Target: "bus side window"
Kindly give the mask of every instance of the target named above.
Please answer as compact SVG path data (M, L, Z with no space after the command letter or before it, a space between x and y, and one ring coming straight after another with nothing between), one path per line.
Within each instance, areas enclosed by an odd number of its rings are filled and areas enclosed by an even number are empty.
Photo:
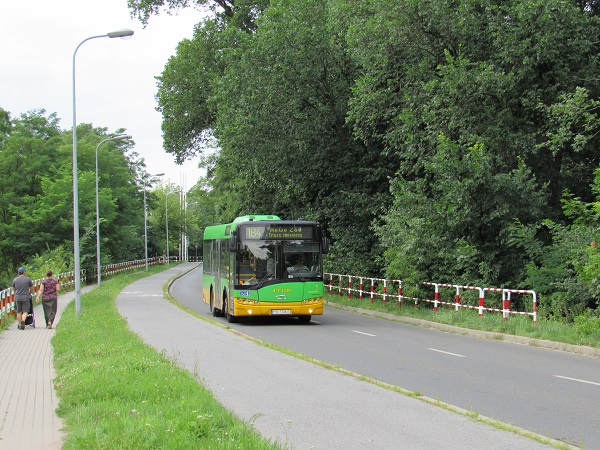
M213 273L212 266L212 241L204 241L203 250L204 257L203 258L203 272L208 274L212 274Z
M219 269L220 269L221 276L226 276L227 272L228 272L229 262L229 249L227 244L228 244L227 240L225 240L221 242L220 251L220 265Z

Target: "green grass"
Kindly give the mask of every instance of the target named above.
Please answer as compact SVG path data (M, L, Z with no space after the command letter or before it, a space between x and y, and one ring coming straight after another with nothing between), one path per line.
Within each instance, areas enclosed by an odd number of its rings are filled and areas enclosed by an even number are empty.
M539 319L535 326L532 318L527 316L510 316L506 322L499 313L485 312L480 318L476 310L462 308L456 313L453 308L440 307L436 313L431 306L421 303L417 308L411 303L403 303L400 308L395 300L390 300L385 303L380 300L375 299L373 303L368 299L349 298L345 295L340 296L334 291L333 295L325 294L325 300L334 304L373 311L382 312L400 317L407 317L469 329L485 331L552 341L575 345L581 345L600 348L600 330L597 326L592 328L578 327L571 323L564 323L554 320Z
M128 329L126 322L119 314L115 304L116 297L124 287L145 276L156 273L165 268L155 267L151 271L118 275L103 282L101 286L82 296L80 317L75 317L73 301L64 311L52 342L54 351L55 385L60 401L57 412L66 425L67 436L63 449L70 449L277 449L281 448L258 435L251 425L241 421L219 404L210 391L205 388L187 371L179 368L167 357L158 353Z

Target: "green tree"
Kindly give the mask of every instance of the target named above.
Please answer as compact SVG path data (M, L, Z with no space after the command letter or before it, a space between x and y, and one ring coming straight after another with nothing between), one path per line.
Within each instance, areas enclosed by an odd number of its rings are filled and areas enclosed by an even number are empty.
M143 229L143 201L142 192L136 178L137 171L144 166L136 153L130 150L134 144L130 139L108 141L97 147L103 139L125 132L122 128L113 133L108 133L106 128L95 128L90 124L80 124L78 128L79 209L81 265L92 273L96 264L96 201L95 194L96 174L95 170L96 150L98 150L98 173L101 251L101 264L140 258L144 254ZM32 213L32 221L44 218L48 220L56 220L57 228L43 230L39 235L40 241L53 239L48 235L56 232L58 238L72 240L72 170L70 157L66 157L62 162L61 170L54 175L49 175L44 184L45 191L40 195L35 209ZM63 152L70 152L71 132L64 132Z
M177 162L181 163L186 159L202 153L206 145L210 143L211 133L215 121L213 107L209 101L213 94L213 80L222 70L220 38L218 30L218 24L208 20L204 25L196 27L193 39L180 42L174 56L169 59L162 74L158 78L157 108L163 115L162 126L165 150L175 156Z
M11 124L10 113L4 109L0 108L0 146L4 146L7 139L10 133L11 129Z
M188 7L193 7L202 11L212 11L231 22L237 27L244 30L251 31L255 29L254 22L256 18L269 4L269 0L158 0L128 0L128 5L131 10L132 17L136 17L146 26L151 16L160 14L162 9L166 9L169 14L174 10L182 9Z
M194 255L203 256L202 246L204 229L208 226L218 223L221 219L217 217L217 206L210 191L210 187L206 179L202 178L187 192L187 198L190 206L187 210L186 227L190 245L194 250L193 254L190 249L190 255Z
M215 78L213 91L217 114L214 132L220 147L219 156L207 160L213 195L223 214L223 220L230 220L242 213L274 213L286 218L317 219L326 227L333 238L335 251L330 254L331 264L344 271L366 270L370 273L376 271L377 240L369 228L374 216L385 206L389 199L387 179L394 171L389 158L353 139L351 130L345 123L347 104L355 74L355 67L346 55L344 42L337 39L326 1L293 2L273 2L257 20L258 30L253 34L227 29L226 37L233 45L224 52L226 60L224 75Z
M585 101L578 89L583 86L591 99L597 98L598 53L594 43L599 32L597 17L574 2L554 1L447 1L424 3L411 0L388 2L369 0L354 2L338 0L339 16L348 23L349 51L362 71L356 85L349 115L359 139L383 147L383 151L397 155L400 162L393 193L395 205L378 231L388 247L386 254L390 275L402 277L412 273L427 277L468 279L493 284L520 283L526 259L515 256L507 241L512 220L516 218L525 223L535 223L546 217L563 220L559 199L564 188L589 199L590 172L578 170L599 163L598 138L592 125L593 108L582 107L574 119L562 114L561 104L573 111ZM426 253L421 244L431 249Z
M539 224L527 225L518 222L514 224L511 242L529 255L529 261L526 267L526 277L524 284L535 287L541 299L541 312L547 316L570 321L575 317L586 314L586 310L598 308L600 299L600 256L597 243L600 239L600 169L597 169L594 187L596 198L594 202L588 203L566 192L563 198L563 208L566 216L573 220L571 224L557 223L548 219Z
M32 222L32 214L36 207L36 201L42 190L43 174L52 170L61 156L60 146L62 139L56 114L46 115L45 110L33 110L5 124L5 129L10 128L6 134L0 153L0 264L4 276L8 278L16 272L16 268L25 261L28 256L43 249L37 237L37 231L41 228Z
M47 270L52 270L55 276L59 274L71 271L73 267L73 254L71 249L67 249L62 245L52 248L48 247L41 253L28 258L26 263L27 273L32 279L36 279L45 278Z
M166 255L167 251L166 233L167 223L167 215L168 213L169 257L177 256L179 252L179 246L181 243L181 233L183 229L183 207L181 199L181 194L176 185L166 183L158 186L148 194L148 201L151 206L151 214L148 219L149 227L150 230L149 234L157 247L157 254Z
M70 131L61 131L56 113L47 115L44 110L34 110L11 121L9 113L3 114L6 121L0 141L0 234L0 263L3 279L9 280L19 266L36 254L43 255L63 246L72 248L73 233L72 206L72 137ZM101 247L103 264L143 257L143 209L142 192L136 180L137 172L143 169L143 163L132 149L134 143L130 140L106 142L99 149L99 188L101 227ZM100 141L110 136L106 129L83 124L78 126L80 225L82 266L92 273L96 263L95 159L96 149Z
M162 74L158 78L158 109L163 115L164 146L166 151L174 155L178 163L190 157L201 154L212 142L212 130L215 124L218 105L213 101L215 80L223 75L226 66L229 50L237 46L237 31L249 33L255 30L255 21L260 14L269 4L269 0L220 1L195 1L196 6L206 7L212 4L219 7L213 18L202 22L196 26L192 40L185 39L179 43L175 55L169 59ZM132 11L145 23L151 14L157 14L161 7L165 6L163 0L143 1L129 1ZM169 1L166 8L175 9L191 6L192 2L182 1Z
M118 261L125 261L140 258L144 253L143 230L143 193L138 181L138 172L143 169L143 163L136 152L132 150L134 143L130 138L105 142L98 149L98 168L100 204L101 232L103 255L103 264ZM86 173L95 184L95 152L100 141L113 135L102 129L94 129L88 140L84 138L79 160L81 173ZM81 226L94 228L96 221L95 208L90 211L80 212L86 219ZM95 193L95 185L89 192L82 185L80 192ZM123 134L125 130L119 128L114 134ZM89 205L95 205L95 199L90 199ZM93 243L90 250L95 251L95 243ZM91 235L95 238L95 230ZM82 204L86 201L81 199Z
M598 124L598 1L526 0L513 1L449 0L425 3L414 0L346 0L310 1L279 0L251 9L251 27L234 20L237 6L253 4L236 2L231 12L217 8L215 15L197 26L193 40L183 42L160 79L159 99L168 150L181 159L204 152L209 184L206 195L215 207L215 221L229 221L239 214L273 212L286 218L319 219L334 237L329 267L353 273L380 273L403 278L433 277L501 285L525 283L530 255L510 239L514 220L538 230L546 217L558 225L574 220L563 212L561 201L564 190L585 202L591 202L592 169L600 163ZM216 154L206 153L211 146L220 148Z

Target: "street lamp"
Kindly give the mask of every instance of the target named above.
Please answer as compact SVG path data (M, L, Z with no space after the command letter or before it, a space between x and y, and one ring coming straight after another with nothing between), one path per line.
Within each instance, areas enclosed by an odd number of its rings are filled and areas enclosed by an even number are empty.
M79 316L81 307L81 298L80 294L81 286L80 250L79 245L78 186L77 149L77 143L76 128L77 124L76 117L76 84L75 69L76 55L78 50L82 44L91 39L107 37L112 38L133 36L134 31L129 29L115 31L102 35L88 37L79 43L73 54L72 69L72 77L73 121L72 125L73 131L73 202L73 208L74 256L74 271L75 293L75 306L76 316Z
M96 148L95 159L95 191L96 197L96 229L97 251L97 286L100 286L101 282L101 264L100 241L100 231L99 200L99 189L98 182L99 178L98 171L98 151L101 144L108 141L122 139L129 137L125 134L123 134L108 138L100 141Z
M148 270L148 250L147 227L147 217L146 194L146 180L143 180L143 185L144 189L143 193L144 211L144 230L145 252L145 267L146 273ZM165 175L163 172L158 174L150 175L149 178L161 177Z
M182 246L184 247L183 250L183 260L187 262L189 260L188 249L187 223L187 208L192 205L197 205L200 203L196 201L194 202L185 202L184 206L184 210L183 233L183 240L182 238L183 243Z
M166 192L165 197L166 198L165 202L165 206L166 212L165 210L166 226L166 248L167 264L171 263L170 262L169 249L169 240L168 219L168 195L172 193L181 193L181 190L175 190L177 191L170 192Z

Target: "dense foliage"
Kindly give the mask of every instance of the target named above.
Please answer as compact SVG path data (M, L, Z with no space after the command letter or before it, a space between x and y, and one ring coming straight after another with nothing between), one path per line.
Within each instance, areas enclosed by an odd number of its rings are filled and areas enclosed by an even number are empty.
M134 12L146 20L159 9L192 6L211 7L214 13L196 26L193 39L183 41L159 78L158 95L167 150L180 159L203 153L209 177L196 187L207 217L216 221L230 220L240 213L276 213L288 218L318 219L328 228L333 244L328 267L339 272L384 275L412 282L431 281L539 289L548 312L563 317L597 306L598 289L596 248L599 212L593 205L598 201L594 173L600 164L599 63L600 2L566 0L442 0L428 3L415 0L314 0L151 2L129 0Z
M147 191L150 254L164 253L167 202L169 211L169 248L175 254L182 227L197 251L203 226L250 213L275 213L283 217L320 220L334 242L327 263L330 271L382 275L415 283L423 281L530 288L539 291L544 313L558 317L593 315L598 306L600 258L597 248L600 211L600 93L599 38L600 2L567 0L443 0L425 3L414 0L128 0L133 14L146 24L153 14L190 6L213 12L195 27L193 39L182 41L158 80L158 108L162 112L165 149L179 161L201 153L208 176L180 198L174 186L164 185L153 191L130 139L106 142L100 151L100 198L103 263L143 257L143 190ZM46 252L57 259L72 242L71 133L60 129L57 115L35 110L16 118L0 108L0 277L5 285L19 265ZM84 123L78 127L79 144L81 251L84 268L95 264L94 154L99 141L114 134Z
M60 129L56 113L48 114L43 110L31 111L13 119L7 111L0 109L0 284L8 287L19 265L27 264L30 276L42 277L48 267L57 273L72 269L73 228L72 161L72 132ZM88 124L78 125L79 213L81 266L95 274L96 256L95 159L98 150L98 171L101 253L102 264L144 258L143 190L144 163L132 149L135 143L129 138L104 142L100 147L100 141L123 132L108 133L105 128L96 128ZM163 254L166 247L164 227L165 197L160 190L148 193L149 210L154 211L149 220L149 255ZM181 219L178 196L171 196L172 208L169 219L173 232L170 236L171 248L177 249Z

